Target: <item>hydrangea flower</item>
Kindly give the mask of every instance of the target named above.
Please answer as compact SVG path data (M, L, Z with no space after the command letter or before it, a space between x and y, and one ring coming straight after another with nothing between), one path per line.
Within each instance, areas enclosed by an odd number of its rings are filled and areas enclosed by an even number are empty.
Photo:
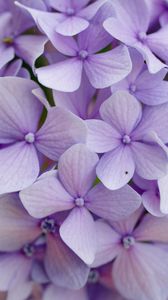
M126 90L144 104L149 105L158 105L164 103L168 101L168 83L164 79L167 73L166 69L162 69L162 70L155 74L150 74L144 63L143 57L139 54L137 50L130 49L130 54L132 62L133 67L131 73L124 79L116 84L112 85L111 89L112 93L122 90Z
M28 78L29 80L30 76L30 75L27 69L23 67L22 66L22 61L21 59L17 59L12 62L7 64L2 68L0 70L0 77L11 76L16 76L24 78Z
M85 142L87 133L85 124L77 117L71 113L59 108L49 108L47 118L42 127L38 129L43 106L41 102L33 95L32 90L39 89L39 86L31 80L13 77L0 78L0 104L1 108L0 113L0 143L1 147L0 152L0 159L1 163L0 174L0 194L11 192L18 191L28 186L35 181L38 176L40 170L39 159L39 153L43 154L54 161L58 160L59 156L70 146L77 142Z
M101 265L110 261L114 260L112 267L112 278L116 287L121 294L128 299L149 300L167 299L168 293L167 289L168 281L167 277L168 257L168 253L159 243L167 243L167 234L168 218L157 218L147 215L141 220L140 224L136 227L138 221L140 216L141 210L140 210L124 221L118 223L110 222L111 225L106 224L105 222L100 220L96 221L97 227L97 232L99 239L99 246L95 261L93 265L96 266Z
M21 204L17 194L8 194L0 197L0 214L1 218L0 241L0 251L2 252L0 255L0 272L4 274L0 279L0 290L7 291L31 279L31 276L35 277L45 283L49 280L42 278L44 277L42 269L39 269L36 263L42 257L44 261L45 270L51 281L59 286L75 289L79 289L86 284L89 273L89 267L84 264L62 241L55 227L54 218L38 220L29 216ZM46 239L43 243L38 243L38 238L45 235Z
M107 0L99 0L94 2L89 5L90 0L75 0L71 1L67 0L47 0L48 7L52 9L52 12L45 12L45 13L40 10L36 9L31 9L27 6L21 5L16 1L17 5L26 9L30 12L36 23L39 28L47 35L53 32L60 34L64 36L72 36L78 34L83 31L89 26L89 22L94 16L98 10Z
M10 0L5 2L2 6L0 2L0 63L0 69L7 63L13 59L16 55L26 61L30 66L34 66L35 60L42 54L44 50L44 46L47 40L45 36L29 34L29 35L23 33L30 27L28 27L33 25L32 22L27 14L21 12L23 11L15 5L13 0ZM35 1L30 0L26 1L33 6L38 7L45 8L45 7L42 1L39 1L37 5L32 3ZM26 0L22 0L23 4Z
M160 118L162 119L165 129L167 126L167 112L168 106L164 104L157 109L157 115L156 112L155 107L146 107L142 112L142 108L139 102L131 95L127 92L121 91L115 93L100 106L100 115L103 120L87 120L85 121L88 127L87 146L93 151L104 154L100 159L99 163L96 170L97 175L104 185L110 189L117 189L123 186L132 178L135 171L142 177L146 179L157 179L165 175L167 171L167 153L155 136L158 135L165 142L166 133L162 133ZM161 117L165 115L165 120Z
M119 40L125 44L138 50L142 55L147 64L150 73L156 73L162 69L167 66L161 61L168 61L168 43L166 37L168 34L168 26L165 26L161 29L156 32L148 34L148 31L150 23L150 11L145 0L115 0L111 3L114 7L116 13L115 17L108 18L104 23L104 28L115 38Z
M102 23L105 17L109 15L109 10L111 7L110 3L104 5L99 9L104 13L100 14L99 10L93 19L92 24L88 29L78 35L77 40L71 37L63 37L53 32L47 32L47 35L56 49L70 58L64 60L60 62L36 69L36 73L40 82L41 83L48 87L59 91L68 92L73 92L79 88L82 80L82 74L84 71L86 75L94 88L105 88L119 81L125 77L130 73L132 66L128 50L125 46L120 46L104 53L98 53L101 49L109 44L112 39L105 31L102 26Z
M140 196L130 187L128 185L117 191L111 191L107 189L101 184L99 184L92 188L93 183L95 179L95 169L98 162L98 156L87 149L85 145L77 144L68 149L61 157L58 164L58 173L55 171L49 172L40 178L31 186L20 192L20 197L24 206L31 215L37 218L42 218L61 211L70 211L60 228L60 235L63 240L86 264L90 264L93 262L96 250L96 243L95 224L91 212L98 216L108 219L118 220L125 217L133 212L140 206L141 202Z

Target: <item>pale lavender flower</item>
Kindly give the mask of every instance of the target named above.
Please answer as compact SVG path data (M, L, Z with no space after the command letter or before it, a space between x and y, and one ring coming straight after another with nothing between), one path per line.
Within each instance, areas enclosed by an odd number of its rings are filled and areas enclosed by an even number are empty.
M95 179L95 171L98 160L98 156L94 153L90 152L83 143L73 146L64 153L61 157L58 164L58 173L55 171L49 172L39 178L32 186L20 192L20 197L24 206L33 217L40 218L44 217L60 211L70 211L67 217L60 227L60 235L63 240L85 263L90 264L93 262L96 250L96 243L95 224L91 212L98 216L108 219L118 220L127 216L137 209L141 203L141 198L132 188L127 185L118 191L111 191L107 189L101 184L99 184L92 188L93 183Z
M109 18L104 22L104 26L107 31L114 37L127 45L136 49L141 53L145 60L147 64L150 73L156 73L165 67L168 66L162 62L162 60L167 61L168 59L168 44L167 40L168 30L168 26L165 26L161 29L156 32L149 34L148 33L150 22L150 11L145 0L113 0L112 4L114 7L116 13L116 17Z
M89 267L84 264L62 241L57 230L58 226L54 217L40 220L33 218L27 214L21 203L17 194L7 194L0 197L0 225L0 251L4 251L0 255L0 272L4 274L0 279L0 290L9 290L31 279L31 276L39 282L42 283L48 283L48 280L42 268L39 268L37 262L41 260L41 255L45 267L46 273L51 281L59 286L75 289L79 289L86 284L89 273ZM45 237L43 242L39 243L38 240L42 235Z
M102 53L96 53L104 47L108 45L112 39L110 35L106 33L102 25L102 23L111 10L111 3L108 2L103 5L94 17L91 25L89 28L78 35L77 40L72 37L64 37L54 32L45 32L55 48L63 54L70 57L60 62L36 69L36 72L39 80L43 85L59 91L68 92L73 92L79 88L82 80L82 74L84 71L86 75L94 88L105 88L119 81L128 75L131 70L132 66L129 54L127 47L123 46L116 47L115 49ZM48 22L47 24L47 30L48 28Z
M138 100L147 105L158 105L164 103L168 101L168 83L164 79L167 73L166 69L161 70L156 74L150 74L144 62L143 57L139 54L137 50L130 49L130 54L132 62L133 67L131 72L125 79L121 81L116 84L112 85L111 90L113 94L116 91L123 90L127 90L131 94L135 96Z
M71 1L67 0L47 0L48 7L54 10L53 12L45 12L45 13L40 10L36 9L32 9L26 6L19 4L19 2L16 2L17 5L25 9L30 12L40 30L42 30L45 34L50 36L54 33L60 34L64 36L72 36L77 34L85 30L89 26L89 22L94 16L98 10L103 4L107 2L107 0L98 0L93 3L89 5L90 0L75 0Z
M168 284L167 272L168 264L168 253L159 243L167 243L168 239L167 235L168 221L167 217L163 218L156 218L147 214L141 221L137 227L136 226L140 216L141 210L135 213L124 221L118 222L120 223L110 221L111 226L100 220L96 222L99 241L98 251L93 266L98 266L114 260L112 267L112 279L116 287L121 294L128 299L147 300L166 300L168 296L168 292L167 288Z
M117 189L125 185L132 178L135 171L143 178L152 180L153 179L157 179L167 174L167 164L168 160L167 155L166 148L162 142L167 142L168 137L166 129L168 125L167 113L168 107L167 103L159 106L147 107L143 110L141 104L131 95L125 91L118 91L103 103L100 108L100 115L103 120L87 120L85 121L88 127L87 146L93 151L97 153L105 153L101 157L96 169L97 175L106 187L110 189Z
M7 64L2 68L0 70L0 77L11 76L16 76L24 78L28 78L29 80L30 76L30 75L27 69L23 67L22 68L22 63L23 63L21 59L16 59L18 60L14 60L14 61Z
M60 108L53 107L53 108L48 107L48 114L45 122L39 130L38 128L43 106L39 99L38 99L33 95L32 90L39 90L39 86L31 80L14 77L0 77L0 104L1 108L0 113L0 143L1 147L0 152L0 160L1 164L0 173L0 192L1 194L20 190L26 187L36 180L39 173L39 152L53 160L58 160L59 156L68 148L72 145L79 142L85 142L87 133L86 126L79 118L71 113Z
M60 92L55 90L53 90L53 95L54 101L56 106L64 108L70 111L76 115L83 119L98 118L99 118L99 110L100 106L111 94L110 88L109 88L98 90L92 87L88 80L85 76L83 76L82 81L80 87L77 91L68 93L64 92Z
M0 10L0 69L7 63L13 59L15 55L16 55L26 61L30 66L34 66L35 61L44 51L44 46L47 40L45 36L39 35L30 35L24 34L24 31L34 24L28 15L24 13L21 9L15 6L13 0L7 0ZM40 7L44 9L45 7L42 1L40 1L34 5L32 0L28 0L28 4L36 7ZM26 0L22 0L23 3Z

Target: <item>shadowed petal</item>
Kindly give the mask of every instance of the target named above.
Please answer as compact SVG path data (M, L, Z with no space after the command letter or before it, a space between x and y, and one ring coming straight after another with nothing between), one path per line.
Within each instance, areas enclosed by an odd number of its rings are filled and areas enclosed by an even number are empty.
M44 262L47 273L53 283L58 286L73 289L79 289L85 285L89 274L89 268L70 250L63 242L58 235L54 236L48 235L47 240L47 250Z

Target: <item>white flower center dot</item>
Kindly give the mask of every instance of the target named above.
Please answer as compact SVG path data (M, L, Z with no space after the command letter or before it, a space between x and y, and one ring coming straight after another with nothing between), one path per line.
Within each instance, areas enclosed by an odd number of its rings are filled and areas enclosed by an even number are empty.
M85 206L84 205L84 199L82 198L76 198L75 201L76 206L81 207Z
M25 135L25 141L28 143L34 143L35 139L35 137L34 133L30 133L32 132L28 133Z
M126 135L124 135L122 139L122 142L125 144L130 144L131 143L131 139L130 136Z
M135 238L132 236L128 236L130 235L126 236L122 239L122 243L125 249L130 249L135 243Z
M135 92L137 88L135 84L130 84L129 91L130 89L130 92L134 93Z
M79 53L79 57L83 60L87 58L88 56L88 51L84 50L80 50Z
M139 32L137 36L139 41L144 42L146 40L147 36L148 35L144 32Z

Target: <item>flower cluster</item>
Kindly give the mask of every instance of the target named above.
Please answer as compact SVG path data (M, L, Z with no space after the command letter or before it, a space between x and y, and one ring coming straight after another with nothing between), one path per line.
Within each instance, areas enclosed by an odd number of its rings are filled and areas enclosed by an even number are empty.
M0 251L0 290L8 300L168 300L168 122L168 83L166 79L168 64L168 0L0 0Z

